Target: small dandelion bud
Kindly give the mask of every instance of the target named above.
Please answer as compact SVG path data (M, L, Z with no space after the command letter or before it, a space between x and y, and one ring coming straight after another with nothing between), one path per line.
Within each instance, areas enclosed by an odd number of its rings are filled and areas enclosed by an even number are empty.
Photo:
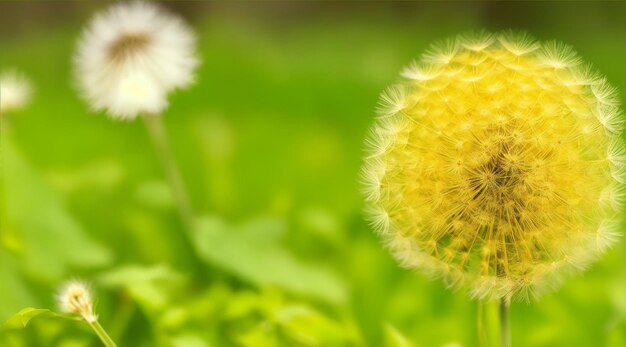
M115 343L98 321L98 317L94 312L93 302L89 287L86 283L77 280L73 280L64 284L61 288L57 296L58 305L63 312L73 314L77 314L81 315L94 331L106 347L117 347L116 343Z
M15 70L8 70L0 74L0 116L6 112L7 112L19 109L26 105L30 100L32 89L30 81L23 75Z
M95 322L97 318L93 311L93 304L90 291L88 287L85 283L78 281L70 281L63 285L57 297L59 307L63 312L75 314L79 314L89 323Z
M512 298L525 299L540 294L560 283L565 274L581 271L618 239L618 218L625 195L622 183L626 181L626 150L621 139L624 123L617 90L581 59L571 47L554 41L541 44L529 36L508 31L495 34L483 32L461 36L434 45L418 60L402 71L403 80L382 94L377 119L366 142L369 149L362 171L368 213L373 226L402 265L443 279L450 287L467 289L471 296L480 299L500 299L508 303Z
M140 113L159 114L167 107L167 94L177 88L184 88L192 82L194 69L199 64L194 52L195 46L195 37L183 21L154 4L140 1L114 3L107 11L97 15L83 33L75 58L75 72L81 92L95 110L105 109L112 118L133 119Z

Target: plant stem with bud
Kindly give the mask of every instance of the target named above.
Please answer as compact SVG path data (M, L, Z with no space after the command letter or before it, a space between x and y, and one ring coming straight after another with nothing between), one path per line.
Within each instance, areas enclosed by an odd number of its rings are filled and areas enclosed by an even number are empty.
M107 347L117 347L116 343L111 338L99 323L97 314L94 311L93 300L88 285L81 281L73 280L64 284L57 298L60 307L65 313L79 314L92 328L104 344Z

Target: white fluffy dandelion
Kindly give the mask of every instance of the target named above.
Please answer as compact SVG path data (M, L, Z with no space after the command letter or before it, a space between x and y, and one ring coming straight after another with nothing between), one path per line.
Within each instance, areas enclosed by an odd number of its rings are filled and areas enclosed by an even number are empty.
M113 4L109 9L95 16L82 35L75 58L76 74L81 92L95 110L106 110L113 118L133 119L140 114L160 114L167 106L167 94L177 88L184 88L192 82L194 70L199 63L195 55L195 36L182 20L154 4L138 1Z
M62 311L68 313L79 314L88 322L95 322L97 318L93 311L93 303L88 285L83 282L75 280L73 280L64 284L61 288L57 296L57 299L59 307Z
M32 92L31 82L22 74L13 69L2 72L4 73L0 74L0 111L3 115L6 112L21 108L29 102Z

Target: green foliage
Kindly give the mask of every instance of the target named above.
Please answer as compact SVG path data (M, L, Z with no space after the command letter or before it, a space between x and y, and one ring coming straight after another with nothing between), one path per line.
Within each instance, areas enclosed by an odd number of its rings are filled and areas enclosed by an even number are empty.
M69 212L65 209L61 200L42 180L40 176L23 158L8 137L3 143L4 175L5 198L10 202L6 209L6 217L10 226L16 231L16 235L9 234L5 238L16 253L23 254L24 267L28 274L52 283L58 281L71 274L71 269L93 267L107 265L111 259L111 254L105 247L93 241Z
M123 289L136 301L147 309L155 311L163 310L170 302L170 294L173 287L181 281L183 276L166 266L158 266L146 267L130 265L118 267L110 271L105 273L98 278L99 282L103 287L110 288Z
M414 347L414 344L411 343L407 337L406 337L395 328L391 325L386 325L385 330L387 342L387 346L392 347Z
M25 328L32 319L41 316L51 317L56 318L73 319L73 318L66 316L58 314L48 309L40 309L29 307L21 310L16 314L7 320L2 326L3 329L20 329Z
M263 218L246 223L238 227L232 227L216 217L205 217L200 221L198 230L194 241L199 255L209 264L221 267L242 279L250 282L261 287L275 286L297 294L307 295L335 303L341 303L345 301L345 287L337 275L329 270L318 266L300 261L284 249L280 242L287 232L287 226L284 220L273 218Z
M27 285L21 277L17 269L18 269L15 259L0 248L0 262L3 266L0 266L0 283L3 283L0 287L0 317L2 320L24 307L37 302L30 291Z

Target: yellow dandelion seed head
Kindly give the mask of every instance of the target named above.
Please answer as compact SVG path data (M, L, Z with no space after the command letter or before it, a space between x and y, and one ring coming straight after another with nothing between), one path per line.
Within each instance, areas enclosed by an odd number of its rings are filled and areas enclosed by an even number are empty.
M442 279L452 288L466 288L470 296L479 299L528 299L554 289L569 275L583 270L618 239L618 216L626 195L626 150L620 136L625 125L617 91L591 65L585 64L571 47L555 41L540 44L527 34L510 31L494 34L483 31L464 35L432 45L419 61L411 63L402 73L403 81L383 93L377 119L366 142L368 150L362 172L362 186L368 204L367 213L373 226L402 265Z

